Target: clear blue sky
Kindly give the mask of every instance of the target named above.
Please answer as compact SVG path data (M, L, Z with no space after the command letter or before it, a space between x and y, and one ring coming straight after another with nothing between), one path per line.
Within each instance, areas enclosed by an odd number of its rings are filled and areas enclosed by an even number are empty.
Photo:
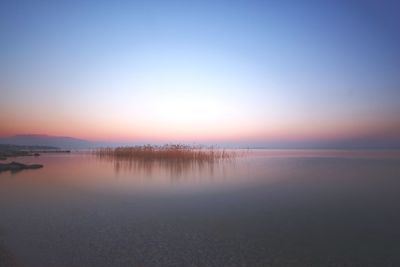
M0 1L0 95L0 135L24 133L38 133L73 136L101 140L214 141L259 144L273 140L325 140L400 137L400 5L393 1L342 1Z

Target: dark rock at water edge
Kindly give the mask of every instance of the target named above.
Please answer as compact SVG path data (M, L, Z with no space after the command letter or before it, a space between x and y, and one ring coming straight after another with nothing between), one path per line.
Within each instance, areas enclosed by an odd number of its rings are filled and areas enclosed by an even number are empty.
M18 171L26 169L38 169L43 167L43 165L39 164L31 164L31 165L19 163L17 162L13 162L9 163L0 163L0 172L3 171Z

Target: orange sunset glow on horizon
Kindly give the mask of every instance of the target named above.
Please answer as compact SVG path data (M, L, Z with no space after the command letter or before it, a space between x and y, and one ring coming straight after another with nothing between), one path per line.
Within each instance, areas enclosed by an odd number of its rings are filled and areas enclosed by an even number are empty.
M366 139L389 146L398 146L400 138L400 114L399 95L397 34L388 30L381 32L364 14L350 15L340 9L324 10L338 19L332 21L318 18L321 28L311 28L314 23L306 10L298 10L294 6L289 9L298 15L292 17L278 9L267 16L259 14L257 10L244 10L240 18L228 17L222 22L211 9L204 17L172 12L149 21L129 13L116 15L99 13L89 14L65 10L59 19L46 14L30 24L30 30L11 23L5 37L7 41L1 52L5 59L0 64L3 74L0 80L0 136L5 137L22 134L39 134L74 137L93 141L116 142L192 142L262 146L277 142L286 147L297 141L318 142L336 142L344 139L362 147ZM93 16L90 24L85 16ZM143 25L144 30L136 25Z

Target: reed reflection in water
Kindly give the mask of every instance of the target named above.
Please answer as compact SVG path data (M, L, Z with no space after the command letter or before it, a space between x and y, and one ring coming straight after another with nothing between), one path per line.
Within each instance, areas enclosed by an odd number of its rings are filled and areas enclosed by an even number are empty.
M113 162L115 171L117 174L121 172L132 172L139 176L156 177L168 177L171 179L180 179L198 177L214 177L216 169L223 172L223 169L228 165L231 167L235 160L239 156L238 152L225 150L226 149L202 148L180 145L148 146L123 147L111 148L102 148L98 149L93 152L98 159Z

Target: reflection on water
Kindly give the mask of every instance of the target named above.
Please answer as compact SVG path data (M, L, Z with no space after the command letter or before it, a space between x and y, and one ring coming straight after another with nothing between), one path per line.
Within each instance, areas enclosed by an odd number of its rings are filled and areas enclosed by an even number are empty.
M187 187L192 186L206 185L229 184L228 181L239 181L247 170L244 164L244 157L238 157L220 160L202 160L174 159L162 160L158 159L154 160L129 158L120 158L105 156L99 156L95 154L86 152L78 152L69 154L44 154L39 157L21 157L12 159L26 164L36 163L44 165L44 168L39 170L27 170L17 173L6 172L0 173L0 178L4 177L6 179L0 179L0 184L9 183L35 184L48 186L56 184L63 186L68 185L78 186L79 188L96 187L101 187L111 189L116 187L125 189L140 190L145 187L152 188L170 187L170 185Z
M129 155L127 157L106 153L96 153L91 154L94 159L101 164L112 164L115 176L119 179L125 179L128 183L134 180L139 181L143 181L144 184L151 185L179 184L188 185L192 184L207 183L218 181L223 181L227 176L233 176L232 172L235 168L238 157L244 155L244 153L222 151L214 150L210 152L202 150L197 158L190 155L180 155L173 157L167 155L164 157L156 157L153 155L143 157L141 156L136 157ZM187 153L196 153L195 150L191 150Z
M111 159L112 163L113 162L116 173L125 172L132 172L137 173L142 175L153 176L157 174L163 173L164 175L168 175L172 178L178 178L191 173L196 176L201 175L205 175L214 176L214 166L220 163L210 162L182 161L152 161L130 160L123 160Z
M371 164L366 164L367 160L372 160L371 162L379 162L385 159L400 159L399 152L393 151L340 151L318 150L248 150L239 152L240 156L228 160L208 161L184 160L160 160L128 159L109 157L99 157L90 153L78 153L51 155L44 154L39 157L21 157L12 160L28 164L43 164L44 168L37 170L26 170L16 173L4 172L0 173L0 186L10 184L27 186L36 183L39 187L57 185L63 186L72 185L81 188L95 188L102 187L107 190L115 187L131 190L140 190L145 187L149 188L166 189L185 187L199 188L203 186L210 187L250 185L256 183L267 183L289 179L304 179L308 177L336 178L345 177L349 178L361 176L368 177L377 173L389 170L385 165L378 165L372 168ZM354 167L360 165L359 169Z
M111 267L116 266L257 266L400 266L398 248L400 188L400 153L395 151L255 150L232 161L203 162L155 161L100 159L89 153L76 153L12 159L20 162L44 164L43 169L0 173L0 246L4 244L25 267L82 266Z
M235 162L235 158L207 161L209 160L181 159L152 159L130 158L122 158L110 156L106 156L94 155L98 160L112 163L116 174L118 175L124 173L133 173L139 176L145 176L150 177L157 176L168 177L171 179L180 179L186 176L193 177L205 176L206 177L212 177L219 174L228 167L233 169Z
M157 146L117 147L119 148L102 148L94 150L92 154L100 161L112 162L117 176L121 173L133 173L137 175L151 177L155 176L160 177L168 177L172 180L179 180L188 177L212 177L219 173L224 167L232 168L236 158L244 154L234 150L197 148L188 146L176 145L166 145L161 147Z

